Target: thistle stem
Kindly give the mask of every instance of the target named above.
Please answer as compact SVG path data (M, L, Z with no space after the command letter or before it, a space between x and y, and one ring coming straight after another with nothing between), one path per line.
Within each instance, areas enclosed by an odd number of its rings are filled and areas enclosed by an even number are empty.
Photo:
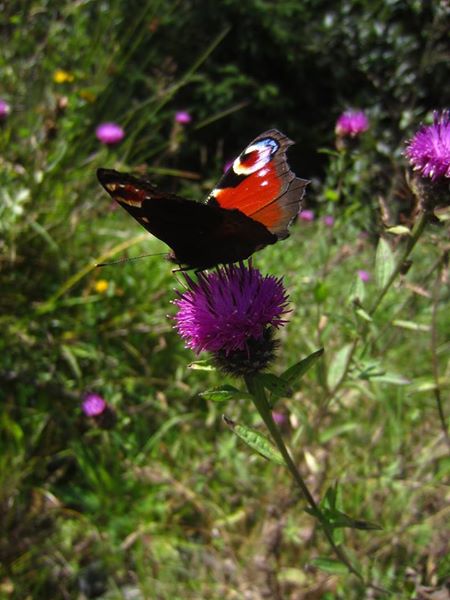
M371 308L368 312L371 316L374 314L384 297L401 271L406 261L422 234L429 219L428 212L423 212L415 225L399 258L395 267L388 280L378 294Z
M434 393L439 417L442 430L446 444L450 449L450 438L446 422L441 395L441 389L439 379L439 367L437 350L438 342L437 314L438 310L440 290L441 289L443 273L443 266L448 260L448 255L445 255L442 259L437 274L436 281L433 292L433 302L431 326L431 345L432 369L435 386Z
M278 427L274 421L269 403L268 403L263 385L258 381L257 377L249 377L248 375L245 379L248 390L251 393L254 404L270 433L284 460L286 466L290 472L294 480L300 489L304 498L309 506L313 515L318 519L329 542L336 556L348 569L353 574L357 576L360 580L364 581L363 577L351 563L342 548L337 545L333 539L332 530L325 516L314 499L288 451L285 445Z

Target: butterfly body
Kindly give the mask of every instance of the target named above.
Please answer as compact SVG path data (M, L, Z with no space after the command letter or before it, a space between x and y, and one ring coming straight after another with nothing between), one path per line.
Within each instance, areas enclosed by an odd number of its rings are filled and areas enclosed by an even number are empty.
M141 179L109 169L98 169L97 174L100 182L108 193L142 225L151 233L166 243L173 251L167 256L171 261L190 269L201 270L246 259L258 250L288 236L288 226L298 212L307 181L296 177L287 164L286 149L292 142L277 130L269 130L251 142L221 179L203 204L161 191L145 179Z

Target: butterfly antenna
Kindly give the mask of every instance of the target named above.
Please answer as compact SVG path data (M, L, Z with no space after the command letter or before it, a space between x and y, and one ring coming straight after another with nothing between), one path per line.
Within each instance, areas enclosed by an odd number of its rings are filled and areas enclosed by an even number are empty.
M160 252L162 253L154 253L141 255L134 257L124 257L113 261L107 262L98 263L94 266L98 267L102 267L114 265L129 262L148 257L155 256L163 255L167 254L164 252Z

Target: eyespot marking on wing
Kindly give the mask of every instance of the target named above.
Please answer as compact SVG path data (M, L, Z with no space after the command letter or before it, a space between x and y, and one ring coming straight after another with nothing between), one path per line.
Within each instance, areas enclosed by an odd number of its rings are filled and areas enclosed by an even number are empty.
M261 140L256 143L249 146L245 150L233 163L232 167L234 172L238 175L249 175L264 168L264 167L271 159L273 154L278 150L279 146L278 142L272 138L267 138Z

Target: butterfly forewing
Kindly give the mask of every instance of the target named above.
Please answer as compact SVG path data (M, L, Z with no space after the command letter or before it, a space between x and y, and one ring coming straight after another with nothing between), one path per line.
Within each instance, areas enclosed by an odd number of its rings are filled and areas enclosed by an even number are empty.
M288 226L300 209L302 197L308 181L296 177L289 167L286 155L287 148L294 143L288 137L274 129L260 135L252 141L236 159L211 193L208 199L209 204L217 202L220 207L228 209L237 208L252 219L261 223L280 240L288 236Z

